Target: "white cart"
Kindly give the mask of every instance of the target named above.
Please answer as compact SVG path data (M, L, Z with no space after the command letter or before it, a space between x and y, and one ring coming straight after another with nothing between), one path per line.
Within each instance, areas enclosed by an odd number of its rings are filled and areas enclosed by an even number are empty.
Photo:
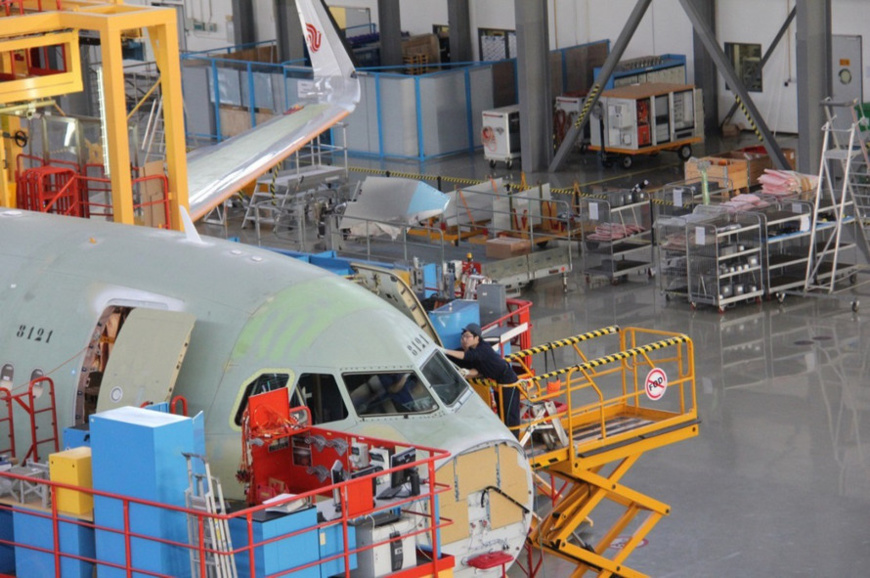
M504 107L482 111L482 119L481 140L483 145L485 159L489 161L491 167L495 167L497 162L504 162L509 170L512 166L514 159L520 158L520 141L519 108L518 104Z

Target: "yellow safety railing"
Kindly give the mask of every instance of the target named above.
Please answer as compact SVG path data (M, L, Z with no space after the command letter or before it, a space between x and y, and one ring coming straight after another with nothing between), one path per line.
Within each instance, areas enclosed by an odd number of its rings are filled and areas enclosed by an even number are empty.
M552 481L540 487L552 500L552 510L533 525L527 544L578 564L571 576L580 576L589 570L601 576L644 576L624 564L626 559L658 522L671 511L669 506L623 484L621 480L644 452L698 435L698 424L693 343L685 334L632 327L609 327L513 354L515 364L531 352L538 354L567 346L573 347L581 361L536 375L531 365L522 390L526 397L525 419L517 432L533 470L564 482L558 490ZM593 512L605 499L625 511L611 526L598 533L595 544L581 541L576 534L582 523L591 523ZM595 348L614 351L590 359L578 346L595 338ZM620 549L612 550L612 544L635 523L633 532Z
M632 327L628 328L608 327L519 352L508 357L526 370L522 391L527 407L517 436L521 439L530 431L528 453L536 467L548 467L559 461L568 461L572 454L597 453L611 444L652 434L681 422L697 418L693 343L688 336L677 333ZM573 347L581 362L536 375L524 360L530 352L537 354L565 346ZM582 342L606 336L618 336L617 352L591 359L578 347ZM545 429L556 430L560 428L565 434L557 445L555 437L549 437L546 449L536 439L535 433ZM546 408L535 412L533 408Z

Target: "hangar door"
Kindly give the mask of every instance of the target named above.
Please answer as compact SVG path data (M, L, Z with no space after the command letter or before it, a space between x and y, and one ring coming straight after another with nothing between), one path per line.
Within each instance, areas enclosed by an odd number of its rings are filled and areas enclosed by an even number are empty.
M155 403L170 400L180 368L188 347L190 337L196 318L189 313L141 308L131 310L114 344L104 372L97 402L97 412L128 405L138 407L147 403Z

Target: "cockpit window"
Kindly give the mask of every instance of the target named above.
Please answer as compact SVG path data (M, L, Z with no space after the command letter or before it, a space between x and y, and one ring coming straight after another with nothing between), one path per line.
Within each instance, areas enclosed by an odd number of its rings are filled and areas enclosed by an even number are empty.
M456 402L468 387L467 383L458 373L447 359L444 354L440 352L436 352L422 367L422 371L424 376L444 404L451 405Z
M342 374L342 376L357 414L361 416L422 413L435 410L438 405L414 372L379 372L373 373Z
M291 406L298 406L305 405L310 409L314 426L315 425L343 420L348 417L348 412L340 393L335 377L330 374L319 374L307 373L301 375L291 399Z
M281 388L287 386L289 379L289 375L284 373L263 373L247 384L234 417L234 423L240 426L242 421L243 414L248 404L248 398L252 396Z

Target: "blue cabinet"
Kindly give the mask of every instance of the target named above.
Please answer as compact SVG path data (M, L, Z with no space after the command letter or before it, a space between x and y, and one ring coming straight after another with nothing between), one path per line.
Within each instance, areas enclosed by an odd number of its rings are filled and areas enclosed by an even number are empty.
M92 415L90 421L93 479L93 489L180 507L185 507L185 492L188 487L187 462L183 454L195 452L193 419L140 408L123 407ZM145 538L131 538L132 564L136 569L183 578L190 575L189 549ZM181 512L139 504L131 504L129 508L130 532L184 544L189 542L186 515ZM124 504L120 500L98 496L93 501L96 526L123 530L125 526ZM99 560L125 565L125 535L105 530L96 530L96 549ZM127 576L124 570L104 565L98 565L99 578L109 578ZM145 574L133 573L137 577Z
M348 545L346 549L343 534L343 524L332 525L319 529L319 552L321 560L335 556L356 548L356 529L353 525L348 526ZM344 556L330 561L321 563L320 570L320 578L328 578L339 575L343 576L345 572ZM350 554L350 570L356 569L357 565L356 554Z
M479 303L474 300L465 300L457 299L430 312L429 317L445 348L452 349L459 349L462 329L470 323L480 323L480 312Z
M14 542L12 511L4 507L0 507L0 540ZM14 547L7 544L0 543L0 573L12 574L15 570L15 562Z
M70 427L63 429L63 448L67 449L91 445L90 444L90 433L88 423L76 426Z
M53 553L36 550L27 547L32 546L51 551L55 550L53 524L50 513L34 510L31 515L24 506L17 506L21 508L12 513L12 525L16 542L14 567L17 576L56 576L55 559ZM92 578L94 563L63 555L95 559L95 538L93 528L86 526L89 522L68 517L60 516L58 520L58 550L61 554L60 562L61 576L65 578Z
M252 521L253 543L257 544L309 528L309 531L254 547L255 576L261 577L287 571L319 560L320 554L318 542L317 519L316 509L312 507L288 514L262 511L255 513ZM245 518L232 518L229 525L234 551L249 545L247 521ZM236 553L235 560L239 576L250 576L250 556L248 552ZM290 574L295 578L321 578L320 569L316 564L310 567Z

